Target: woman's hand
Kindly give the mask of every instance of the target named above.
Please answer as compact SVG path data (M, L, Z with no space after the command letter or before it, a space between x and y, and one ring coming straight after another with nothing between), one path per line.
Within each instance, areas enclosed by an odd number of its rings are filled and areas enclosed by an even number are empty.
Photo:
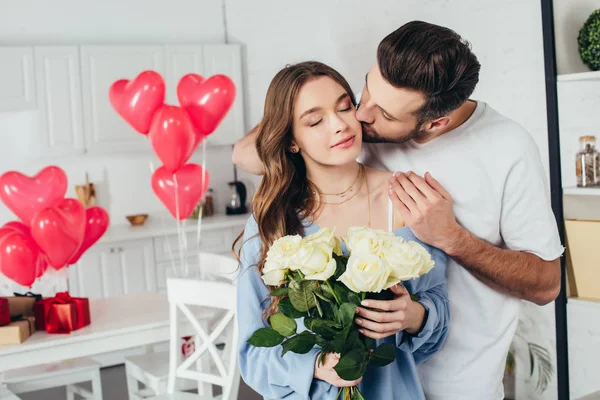
M323 358L323 362L319 365L320 356L316 359L314 371L314 378L324 381L336 387L347 387L356 386L362 379L362 377L353 381L347 381L340 378L334 368L339 361L340 355L336 353L327 353Z

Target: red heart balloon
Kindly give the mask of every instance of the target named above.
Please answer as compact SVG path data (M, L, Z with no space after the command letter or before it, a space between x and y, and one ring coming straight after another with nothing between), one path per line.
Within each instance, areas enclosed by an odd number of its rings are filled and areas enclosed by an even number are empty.
M0 272L8 278L17 283L24 286L30 287L38 276L38 264L40 255L39 248L31 237L17 230L4 227L0 229Z
M67 176L61 168L54 166L49 166L39 171L34 177L29 177L19 172L11 171L4 173L0 178L0 200L19 218L27 225L30 225L32 217L40 210L44 208L53 206L63 199L67 189Z
M149 135L154 151L162 162L164 166L169 172L173 172L185 164L191 156L195 148L196 137L190 119L184 110L178 106L163 105L155 113L150 129Z
M18 221L12 221L5 224L0 231L5 230L12 230L16 232L20 232L33 241L31 234L30 228ZM48 266L46 256L36 243L35 246L39 254L36 266L36 278L42 276L45 272Z
M188 74L181 78L177 87L177 93L178 99L181 105L189 115L192 122L198 134L205 136L214 132L232 106L236 95L236 88L234 83L229 77L220 74L214 75L205 80L200 75L194 74Z
M67 198L58 203L55 207L51 207L43 209L32 219L31 230L32 235L38 245L46 255L49 263L54 269L58 270L64 267L75 254L81 245L85 236L86 220L86 213L82 204L78 200Z
M119 80L113 83L109 90L109 101L118 114L138 132L144 134L148 133L153 116L156 110L164 103L165 93L165 84L161 75L154 71L144 71L137 76L133 81L123 80Z
M87 209L86 212L86 222L85 235L82 243L79 249L68 263L70 265L76 263L84 253L86 251L104 235L109 225L109 215L103 208L95 206Z
M167 208L173 217L181 221L189 217L209 186L209 177L208 172L204 171L202 167L196 164L186 164L174 173L170 173L167 169L162 166L156 170L152 176L152 187L155 194ZM203 174L205 174L203 186Z

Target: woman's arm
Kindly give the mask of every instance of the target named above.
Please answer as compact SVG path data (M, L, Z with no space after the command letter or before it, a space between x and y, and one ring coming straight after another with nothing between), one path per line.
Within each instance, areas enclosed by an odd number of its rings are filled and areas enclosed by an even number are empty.
M302 355L289 352L282 357L282 346L268 348L251 346L246 342L256 330L268 326L262 316L263 311L268 305L268 290L260 277L256 268L260 255L261 243L256 222L251 216L245 228L241 258L241 270L237 285L237 314L239 329L239 364L242 377L247 384L267 399L306 399L313 398L318 399L335 398L338 389L321 380L313 379L315 370L315 362L320 349L314 347L309 353Z

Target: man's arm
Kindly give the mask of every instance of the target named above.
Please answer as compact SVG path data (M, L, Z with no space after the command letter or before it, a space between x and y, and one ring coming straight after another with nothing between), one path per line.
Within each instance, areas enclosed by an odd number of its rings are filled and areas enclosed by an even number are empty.
M401 214L416 236L422 241L440 249L453 258L482 281L495 289L535 303L539 305L547 304L555 299L560 289L560 267L559 260L546 261L529 252L500 249L476 237L458 224L453 211L451 197L440 184L427 173L424 179L413 173L404 174L397 173L390 180L390 197Z
M247 172L256 175L264 175L264 169L257 152L256 147L256 140L258 132L258 126L256 126L243 138L236 142L233 149L232 156L232 162Z

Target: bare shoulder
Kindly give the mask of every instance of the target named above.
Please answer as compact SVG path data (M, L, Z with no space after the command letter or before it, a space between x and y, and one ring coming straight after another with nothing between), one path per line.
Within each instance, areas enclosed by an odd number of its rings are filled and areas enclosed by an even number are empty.
M375 190L383 189L387 191L389 185L388 181L393 175L393 173L388 171L367 167L365 165L365 170L369 185L371 187Z

